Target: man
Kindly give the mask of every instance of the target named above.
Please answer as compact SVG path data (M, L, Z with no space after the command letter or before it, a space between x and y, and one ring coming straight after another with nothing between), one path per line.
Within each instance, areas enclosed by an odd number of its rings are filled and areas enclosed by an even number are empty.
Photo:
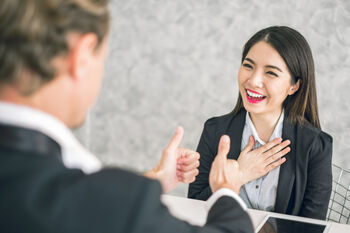
M230 143L228 136L223 136L210 175L210 185L214 195L207 201L210 208L206 225L202 227L192 226L171 216L166 208L160 201L160 193L173 189L180 181L188 183L193 181L198 172L198 153L179 147L183 136L183 130L180 126L163 152L160 162L154 169L141 176L115 168L103 169L97 159L79 144L68 128L75 128L82 124L89 109L94 102L100 88L104 61L107 51L106 35L108 31L109 18L106 0L2 0L0 10L0 182L0 232L75 232L153 232L253 232L250 220L244 209L244 204L237 195L241 186L240 180L235 178L240 171L237 161L227 161Z

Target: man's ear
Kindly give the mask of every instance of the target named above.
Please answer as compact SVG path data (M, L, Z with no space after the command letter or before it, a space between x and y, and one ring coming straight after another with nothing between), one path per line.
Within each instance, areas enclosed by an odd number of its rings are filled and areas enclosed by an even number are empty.
M76 79L80 79L86 76L90 71L92 62L95 56L95 49L99 40L95 34L90 33L83 35L74 35L69 38L70 53L69 56L69 71L72 78Z
M293 84L289 90L288 95L292 95L299 89L301 81L299 78L298 80L294 85Z

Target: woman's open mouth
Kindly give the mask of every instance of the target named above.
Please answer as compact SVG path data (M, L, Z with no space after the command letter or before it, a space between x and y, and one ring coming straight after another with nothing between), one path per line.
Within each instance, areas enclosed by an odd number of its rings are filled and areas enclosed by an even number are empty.
M247 100L251 103L259 103L265 99L267 97L257 92L253 91L249 89L246 89L246 94Z

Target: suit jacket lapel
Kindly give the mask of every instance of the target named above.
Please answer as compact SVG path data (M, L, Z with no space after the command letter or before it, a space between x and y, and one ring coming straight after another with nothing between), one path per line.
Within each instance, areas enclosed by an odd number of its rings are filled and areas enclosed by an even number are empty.
M277 190L277 194L275 206L275 212L282 213L286 213L287 208L289 203L295 178L296 151L296 133L295 131L296 129L288 120L286 116L283 123L282 137L283 141L289 139L291 142L290 146L291 150L286 156L285 154L286 162L281 165Z
M241 144L243 131L245 123L246 114L246 110L241 110L241 111L237 113L237 115L233 117L232 121L229 124L225 133L226 134L230 137L231 141L231 145L229 155L228 153L228 158L237 160L241 151Z
M290 146L291 150L285 157L287 159L285 163L281 165L277 190L277 194L275 208L275 212L286 213L286 212L291 195L293 186L295 179L296 153L296 130L295 126L291 124L285 115L283 123L282 135L282 139L285 140L289 139L291 142ZM231 146L228 158L237 160L241 151L241 146L242 136L246 118L246 111L242 109L237 115L233 117L227 128L225 133L231 138Z

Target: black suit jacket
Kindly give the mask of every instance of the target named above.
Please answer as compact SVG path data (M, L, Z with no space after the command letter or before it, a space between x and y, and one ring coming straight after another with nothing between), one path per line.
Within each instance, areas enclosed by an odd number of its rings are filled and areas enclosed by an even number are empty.
M285 156L286 162L280 166L280 170L275 207L275 212L320 219L325 219L331 192L332 186L331 155L332 157L332 137L329 135L311 126L307 125L300 126L290 123L286 116L283 123L282 139L291 141L290 147L291 151ZM228 158L237 159L241 151L241 144L243 131L245 123L246 111L242 110L234 116L231 114L212 118L206 121L204 128L197 150L200 154L200 161L199 174L196 178L196 181L190 184L189 188L188 197L202 200L206 200L211 194L208 179L211 165L216 155L220 138L224 133L231 137L231 149Z
M0 125L0 232L13 233L23 232L28 233L78 233L82 232L86 233L95 232L107 233L150 232L154 233L203 232L253 232L251 222L247 214L234 199L226 196L220 198L211 209L208 216L207 223L203 228L192 226L171 216L166 208L160 201L161 187L159 183L119 169L104 169L88 176L78 169L66 169L61 160L61 148L57 143L45 135L38 132L17 127Z

